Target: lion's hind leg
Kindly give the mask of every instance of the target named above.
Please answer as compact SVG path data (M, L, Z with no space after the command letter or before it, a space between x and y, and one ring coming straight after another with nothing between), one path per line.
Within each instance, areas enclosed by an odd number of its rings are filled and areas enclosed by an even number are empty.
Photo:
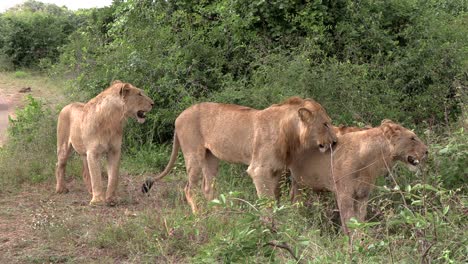
M82 176L87 189L90 194L92 194L92 189L90 175L86 154L81 156L82 162Z
M193 155L185 155L185 160L188 177L188 182L184 190L187 201L191 207L193 213L196 214L198 210L197 211L197 206L196 201L194 198L194 190L199 184L201 179L202 173L202 166L199 166L202 164L202 160L198 158Z
M56 169L55 173L56 177L56 193L66 193L69 191L68 190L65 185L65 181L64 177L65 177L66 166L67 162L72 150L72 147L70 143L62 143L64 144L59 144L59 146L57 152L58 160L56 165Z
M204 178L203 179L203 190L205 198L209 201L213 200L214 198L214 186L216 177L218 172L219 160L219 159L214 156L211 152L207 150L205 157L205 162L203 162L203 166L202 170Z

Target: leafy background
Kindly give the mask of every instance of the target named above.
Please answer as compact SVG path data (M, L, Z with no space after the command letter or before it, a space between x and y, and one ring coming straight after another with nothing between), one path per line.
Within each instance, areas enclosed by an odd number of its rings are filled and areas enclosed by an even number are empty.
M466 187L468 156L467 140L468 34L468 3L464 0L362 0L358 1L230 0L211 1L115 0L110 7L73 11L32 0L0 14L0 70L15 72L17 79L33 71L64 82L62 90L68 97L53 110L44 106L39 99L29 98L26 107L18 112L9 131L10 141L0 152L0 171L2 186L20 186L53 181L55 158L55 120L61 107L71 101L87 101L117 79L132 83L146 91L157 105L143 126L129 121L124 141L123 171L135 175L159 172L168 160L173 130L173 122L179 113L192 104L203 101L234 103L261 109L293 95L314 98L324 106L336 125L378 125L382 119L389 118L415 130L430 147L430 159L422 175L416 175L399 166L390 174L398 176L398 184L386 178L380 180L369 208L375 217L367 223L355 223L353 227L369 234L349 249L347 238L336 235L336 225L329 216L334 204L330 201L299 208L286 204L277 208L272 217L281 223L274 227L259 220L263 201L256 201L252 184L246 178L243 166L222 164L218 185L220 197L213 202L219 209L200 217L187 216L187 207L179 192L168 190L166 218L146 211L136 218L129 218L122 224L110 223L108 228L95 230L91 238L82 238L90 247L107 249L114 254L113 260L144 261L166 260L203 263L224 262L297 262L287 252L271 246L272 241L287 244L296 255L311 263L357 262L362 263L388 262L459 263L466 261ZM181 158L175 170L175 180L186 181ZM69 174L79 175L79 165L74 159ZM64 231L62 226L47 230L52 233ZM191 241L183 246L180 240Z

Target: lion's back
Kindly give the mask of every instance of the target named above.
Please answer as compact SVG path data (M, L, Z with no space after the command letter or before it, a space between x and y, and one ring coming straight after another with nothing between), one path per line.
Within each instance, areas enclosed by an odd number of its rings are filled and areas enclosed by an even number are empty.
M82 115L83 113L84 103L77 102L73 102L65 106L60 112L58 121L59 125L70 125L74 122L81 120Z
M235 105L206 102L191 106L182 112L177 118L175 124L176 132L183 149L190 148L203 147L210 150L217 158L231 162L238 163L250 163L251 149L254 131L254 121L257 110L251 108Z

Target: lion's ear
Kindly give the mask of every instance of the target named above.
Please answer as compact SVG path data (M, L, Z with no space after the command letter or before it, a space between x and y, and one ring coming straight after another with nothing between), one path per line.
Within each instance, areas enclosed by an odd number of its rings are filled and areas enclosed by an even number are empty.
M130 92L131 88L129 84L127 83L123 83L120 88L119 94L121 95L119 96L126 97Z
M298 110L298 114L301 120L302 121L308 123L309 123L313 122L314 118L314 114L309 110L305 108L301 108Z
M401 132L402 131L400 126L390 121L391 122L386 122L381 125L385 136L386 138L390 139L396 136L399 136Z
M386 124L394 124L396 123L389 119L384 119L381 121L381 125Z

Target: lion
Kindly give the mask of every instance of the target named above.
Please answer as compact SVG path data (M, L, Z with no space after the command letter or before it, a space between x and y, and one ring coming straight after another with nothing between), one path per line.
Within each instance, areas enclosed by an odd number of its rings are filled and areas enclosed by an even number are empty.
M263 110L259 110L237 105L206 102L194 105L182 112L175 121L174 141L170 161L162 173L154 179L148 179L142 187L144 193L148 192L155 180L159 180L169 173L173 167L178 155L179 148L182 149L188 176L188 182L185 188L185 196L194 214L198 211L192 196L193 189L203 177L202 187L205 198L211 201L214 197L214 180L217 174L219 160L249 165L247 171L253 180L258 197L279 198L279 185L281 173L298 156L303 152L311 149L325 152L331 145L336 143L336 137L331 125L331 120L323 107L312 99L304 99L297 97L293 97L280 104L273 105Z
M341 125L339 126L333 126L334 131L337 136L339 136L352 132L360 131L370 129L368 128L372 128L373 127L369 126L368 125L362 128L361 127L357 127Z
M335 193L341 218L343 231L348 234L347 221L354 217L361 221L365 220L368 198L377 177L387 171L398 161L405 163L411 170L415 170L428 155L428 148L413 132L389 120L384 120L379 127L371 128L356 128L354 132L338 135L338 142L332 151L328 151L324 155L312 149L294 161L290 166L291 175L293 179L291 198L296 202L301 195L301 189L308 188L314 191L330 191Z
M338 138L343 135L348 133L366 130L373 127L367 125L363 128L359 127L349 126L342 125L338 125L340 126L332 126L333 129L335 133ZM292 202L297 202L301 196L301 193L299 188L298 185L294 179L294 178L290 177L291 183L290 197ZM323 157L319 157L320 160Z
M57 151L58 161L56 165L56 193L68 193L64 180L67 161L73 148L81 156L83 167L83 178L88 190L93 195L90 204L101 204L105 202L109 205L115 205L115 194L118 183L118 177L123 131L127 118L131 117L136 119L140 124L146 120L146 113L152 109L154 102L144 94L142 90L133 86L132 84L119 81L114 81L109 87L85 104L77 102L69 104L62 109L58 117L57 134ZM100 157L107 153L108 185L105 200L102 188L100 162Z

